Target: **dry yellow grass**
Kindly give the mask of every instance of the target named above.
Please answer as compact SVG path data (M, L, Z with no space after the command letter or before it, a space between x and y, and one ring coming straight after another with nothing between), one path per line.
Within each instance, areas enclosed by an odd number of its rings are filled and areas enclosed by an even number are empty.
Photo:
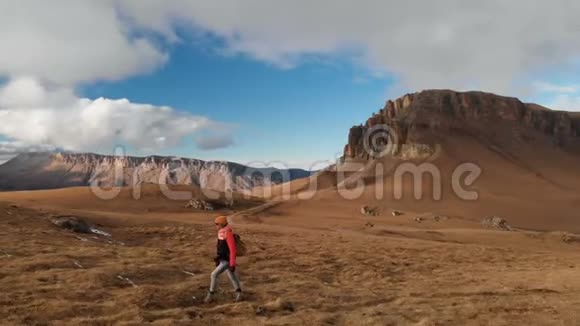
M113 234L114 244L54 228L45 218L62 211L54 207L43 211L22 207L16 208L0 203L0 314L3 324L67 324L108 325L112 324L203 325L227 324L248 325L264 324L271 325L515 325L519 324L556 325L575 325L579 322L580 282L577 276L580 271L580 246L575 243L563 243L559 234L536 232L499 232L482 230L476 224L461 229L452 223L433 228L414 228L389 222L393 217L384 214L375 218L377 225L372 228L364 228L362 221L341 224L328 218L311 227L284 224L293 214L283 206L261 212L255 218L237 217L235 227L248 245L249 254L239 259L239 272L247 295L243 303L233 303L230 285L224 275L216 302L208 305L201 301L207 289L209 274L213 268L214 232L210 215L176 213L167 215L156 213L125 213L118 220L114 213L74 212ZM133 280L135 287L118 276Z

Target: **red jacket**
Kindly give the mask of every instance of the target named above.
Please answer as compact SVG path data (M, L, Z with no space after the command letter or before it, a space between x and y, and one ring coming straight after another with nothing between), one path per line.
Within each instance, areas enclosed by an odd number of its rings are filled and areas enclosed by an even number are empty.
M217 244L217 255L220 260L224 260L229 262L230 267L235 267L236 263L236 253L237 249L233 231L229 225L219 230L217 236L218 239Z

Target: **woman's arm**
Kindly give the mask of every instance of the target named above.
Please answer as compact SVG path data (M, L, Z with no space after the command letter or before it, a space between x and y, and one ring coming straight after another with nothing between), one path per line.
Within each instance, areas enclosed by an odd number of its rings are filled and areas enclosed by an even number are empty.
M229 263L230 267L235 267L236 261L236 255L237 251L236 242L234 237L234 233L232 231L228 232L227 231L226 241L229 248L230 255L230 259Z

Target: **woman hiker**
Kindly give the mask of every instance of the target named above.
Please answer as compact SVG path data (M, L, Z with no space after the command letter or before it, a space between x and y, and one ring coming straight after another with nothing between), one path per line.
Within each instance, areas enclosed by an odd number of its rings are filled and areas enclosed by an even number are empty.
M235 292L235 301L237 302L242 300L242 293L238 276L235 272L236 268L236 253L237 249L233 231L231 227L228 224L227 217L223 216L218 216L215 220L215 226L217 230L217 255L215 259L216 267L214 271L211 274L210 286L209 291L204 301L205 303L209 303L213 300L213 296L217 285L217 279L222 272L226 272L233 285Z

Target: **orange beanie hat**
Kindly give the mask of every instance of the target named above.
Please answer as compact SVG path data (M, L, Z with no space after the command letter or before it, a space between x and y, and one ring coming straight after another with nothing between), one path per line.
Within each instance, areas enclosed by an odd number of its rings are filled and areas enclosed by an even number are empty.
M228 221L227 222L227 217L225 216L219 216L217 217L216 217L214 221L216 223L214 224L227 225Z

